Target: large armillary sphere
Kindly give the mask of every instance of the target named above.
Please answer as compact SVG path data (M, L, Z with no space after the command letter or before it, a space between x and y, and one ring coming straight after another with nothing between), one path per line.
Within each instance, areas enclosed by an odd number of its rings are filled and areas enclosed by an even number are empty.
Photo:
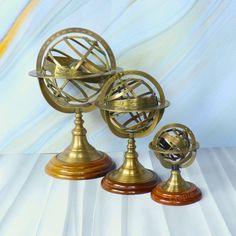
M75 127L72 132L73 136L72 143L61 153L57 155L50 161L46 167L46 172L55 177L67 179L87 179L102 176L112 169L114 165L112 161L108 155L100 151L98 151L88 143L86 136L86 131L83 126L82 113L91 111L96 108L94 103L105 81L112 75L116 73L116 64L114 56L108 44L98 35L90 30L79 28L69 28L60 31L52 35L43 45L40 50L37 60L37 66L36 71L30 72L30 75L38 78L41 90L45 98L50 105L61 112L76 114Z
M135 150L135 142L134 138L147 136L155 127L163 116L164 110L168 105L168 103L165 99L164 93L160 85L153 77L146 73L141 71L125 71L115 75L106 82L101 91L97 105L101 110L102 115L112 132L116 135L122 138L128 138L128 145L123 164L119 169L111 171L102 179L102 185L105 190L116 193L127 194L135 194L149 192L157 183L159 179L157 175L154 172L143 167L138 160L138 155Z

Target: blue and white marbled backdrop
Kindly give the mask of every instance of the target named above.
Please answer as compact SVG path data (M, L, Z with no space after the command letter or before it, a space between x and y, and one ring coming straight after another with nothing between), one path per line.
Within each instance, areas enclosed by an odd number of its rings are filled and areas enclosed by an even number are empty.
M182 122L193 130L202 147L217 146L236 146L236 140L236 32L236 0L173 0L169 1L153 0L64 0L34 0L30 1L22 0L0 0L0 136L0 151L5 152L54 152L62 150L70 141L70 131L73 126L73 116L56 111L48 105L42 96L36 79L29 77L28 72L34 68L38 52L44 41L53 33L61 29L71 27L81 27L90 29L101 35L110 45L117 59L117 64L126 69L134 69L143 70L156 77L163 87L167 98L171 101L171 106L167 109L159 126L172 122ZM86 125L90 142L100 149L105 151L120 150L125 149L126 141L113 136L101 118L100 113L96 111L85 115ZM155 133L148 137L138 141L139 149L145 149Z

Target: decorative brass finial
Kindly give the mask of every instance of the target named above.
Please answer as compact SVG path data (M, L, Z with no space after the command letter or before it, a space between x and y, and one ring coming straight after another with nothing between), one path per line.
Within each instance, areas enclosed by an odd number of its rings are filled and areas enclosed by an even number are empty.
M201 192L193 183L185 181L182 177L180 173L180 168L186 167L190 165L194 160L196 156L196 152L200 145L196 142L195 137L191 130L187 127L181 124L175 124L177 123L167 125L161 128L156 135L153 140L149 145L150 149L153 150L156 156L160 161L163 166L171 169L171 174L170 178L166 181L161 183L154 188L151 193L152 199L160 203L170 205L184 205L193 203L201 199Z

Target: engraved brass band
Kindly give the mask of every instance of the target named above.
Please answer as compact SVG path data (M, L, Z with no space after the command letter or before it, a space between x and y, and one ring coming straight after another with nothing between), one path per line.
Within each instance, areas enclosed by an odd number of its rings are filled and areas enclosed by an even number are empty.
M158 147L154 147L152 141L149 146L151 150L155 151L157 153L169 155L167 154L180 154L194 151L198 149L200 145L199 144L197 141L196 144L189 149L190 148L184 148L177 150L178 149L170 150L164 150Z
M79 69L74 66L79 63L80 60L74 60L74 59L71 61L64 57L54 57L53 61L51 57L47 56L45 59L44 64L44 69L50 73L50 77L57 78L65 78L69 80L74 79L83 79L84 82L95 83L102 83L105 78L106 80L106 76L114 74L116 70L112 71L112 70L107 71L105 67L100 66L96 67L89 63L85 61L83 63L79 68ZM49 77L49 76L45 75L45 77Z
M140 110L144 110L148 107L157 107L159 103L157 97L152 95L153 96L148 97L134 98L130 98L122 100L106 101L104 105L105 108L106 106L106 110L115 111L131 111Z
M98 83L102 84L102 83L113 75L123 70L121 69L123 68L116 68L115 70L111 70L106 72L100 73L95 73L97 74L92 73L86 74L79 74L76 76L72 76L68 77L63 75L64 74L56 74L58 75L53 74L49 74L44 71L39 71L33 70L29 72L29 75L33 77L37 77L39 79L44 80L46 77L46 79L57 80L79 80L83 82L96 83L96 84Z

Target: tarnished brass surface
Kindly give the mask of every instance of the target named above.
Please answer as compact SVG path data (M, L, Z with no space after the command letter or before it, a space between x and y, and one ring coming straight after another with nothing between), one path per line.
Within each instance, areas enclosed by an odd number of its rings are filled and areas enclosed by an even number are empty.
M92 83L103 83L106 79L107 81L108 76L111 76L123 70L122 69L122 68L117 67L117 69L115 70L111 70L103 73L89 74L80 74L76 76L65 77L67 76L62 74L60 75L51 74L49 75L42 71L38 71L34 70L30 71L29 74L30 76L35 77L39 79L44 79L45 77L50 78L52 78L60 81L61 80L67 79L68 80L78 80L87 82Z
M114 164L109 156L102 152L98 151L88 143L86 136L86 131L83 126L82 112L89 112L97 108L94 104L104 82L117 72L115 58L108 44L98 35L90 30L79 28L69 28L60 31L54 34L44 43L39 52L36 65L36 70L30 72L30 75L38 78L41 90L43 95L49 104L54 108L62 112L69 113L76 113L75 126L72 132L73 137L71 143L65 150L54 157L48 164L46 169L47 173L55 177L67 179L87 179L97 177L104 175L109 171L114 168Z
M196 151L199 147L199 144L197 143L194 135L190 129L184 125L176 123L175 123L164 126L158 131L153 140L149 145L150 149L153 150L156 156L164 167L172 169L170 178L167 181L160 184L160 188L167 192L181 192L186 191L192 186L182 178L180 174L180 168L186 167L190 165L194 160L196 155Z
M155 97L157 96L153 96L149 97L143 97L142 99L138 98L128 98L125 100L106 101L106 102L103 107L101 104L102 109L105 111L116 112L120 111L121 112L135 112L133 111L140 112L148 112L156 110L158 106L158 109L163 109L169 106L169 102L167 100L164 105L158 105L160 103L160 100Z
M196 156L196 151L199 147L199 145L195 138L195 137L191 130L187 127L181 124L173 123L174 124L165 125L158 131L153 140L148 146L153 150L163 166L167 168L172 168L173 166L183 168L181 167L186 167L190 165L194 160Z
M86 130L83 126L84 121L83 121L81 112L77 112L75 115L75 127L72 131L72 141L70 145L62 152L55 157L62 161L68 163L85 163L93 161L100 159L103 155L104 154L98 151L92 146L88 143L86 136Z
M125 111L133 111L138 109L139 110L145 109L145 108L150 106L154 107L157 106L158 102L157 97L153 95L149 96L151 97L143 97L142 99L138 98L127 98L126 100L122 100L106 101L106 103L104 107L108 109L110 111L123 111L125 108Z
M95 101L105 80L109 79L111 75L115 73L116 69L116 64L114 56L108 44L97 34L89 30L81 28L69 28L60 31L54 34L45 42L40 50L37 60L36 72L30 74L38 76L41 90L48 103L56 109L62 112L74 113L78 106L82 112L87 112L95 109L94 101Z
M149 134L155 127L162 117L165 109L169 104L165 99L164 93L161 87L155 78L144 72L140 71L123 71L113 76L104 84L96 104L100 109L103 117L114 134L122 138L128 138L128 143L127 150L124 157L124 161L120 168L107 174L102 183L105 189L111 192L126 194L130 194L141 193L140 189L144 186L137 186L138 184L147 183L152 183L152 187L159 181L156 174L142 166L138 160L138 155L135 150L135 142L134 138L139 137L143 137ZM134 192L130 190L133 185ZM150 188L146 190L146 192L151 190Z
M103 117L107 123L112 132L116 135L123 138L129 138L129 135L132 133L134 137L143 137L149 134L156 126L162 117L165 109L170 104L165 99L164 93L160 85L155 78L144 72L140 71L123 71L113 76L104 84L96 104L100 109Z
M70 180L78 180L96 178L106 175L107 173L115 168L115 165L111 158L105 153L97 150L92 146L88 142L86 136L86 131L83 125L82 113L78 110L75 115L75 127L72 131L72 141L70 145L62 152L53 157L48 163L45 169L46 173L53 177L58 178Z
M123 163L121 167L116 170L112 171L108 174L108 178L111 180L118 182L125 183L144 183L149 181L153 179L155 174L151 171L143 167L138 160L138 155L136 151L135 150L135 143L134 138L129 138L128 141L127 150L125 153L125 158Z
M190 184L186 181L184 180L180 174L180 170L173 170L172 169L171 174L170 178L167 181L162 183L161 185L162 189L168 192L182 192L188 190L190 188Z

